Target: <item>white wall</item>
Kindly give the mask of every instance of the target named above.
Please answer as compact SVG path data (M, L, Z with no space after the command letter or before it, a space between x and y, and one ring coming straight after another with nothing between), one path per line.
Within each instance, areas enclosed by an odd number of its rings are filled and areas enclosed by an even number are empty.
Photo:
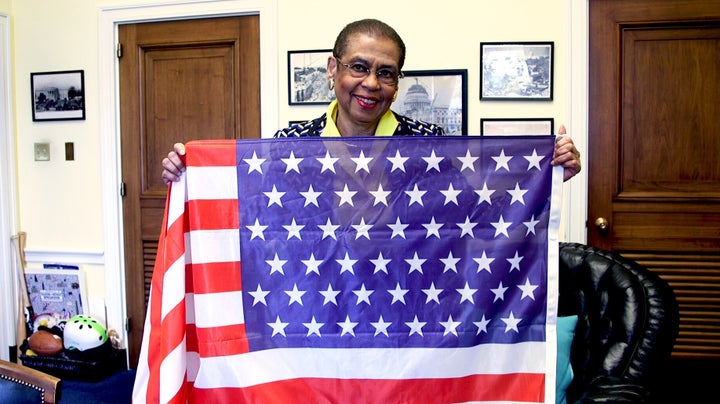
M103 302L116 279L122 279L121 268L107 263L108 244L107 229L121 229L117 223L106 223L117 218L107 212L107 194L115 189L104 182L103 147L115 142L116 133L100 121L108 92L104 90L113 85L102 72L113 49L100 49L104 34L103 10L126 10L132 6L151 5L156 8L165 4L194 8L201 14L213 2L130 0L0 0L0 12L8 13L12 22L14 129L17 152L18 216L19 228L28 233L27 253L31 266L51 260L80 264L86 276L96 313L102 314ZM565 122L581 151L586 149L586 93L584 47L586 2L567 0L508 0L500 2L455 0L440 2L425 0L367 0L354 7L335 1L264 0L276 8L274 19L265 23L274 27L270 38L276 64L261 66L270 78L261 84L278 94L262 101L275 122L262 126L266 136L293 120L312 118L324 112L324 106L287 106L287 50L332 48L337 33L347 22L366 17L378 18L392 25L403 38L408 47L405 70L468 69L468 127L470 133L480 133L480 119L488 117L553 117L557 126ZM553 41L555 46L554 75L554 100L550 102L491 102L479 100L479 71L480 41ZM86 121L32 122L29 73L81 69L85 71ZM584 235L584 208L576 208L575 213L566 209L566 235L579 242ZM577 206L585 206L585 179L581 176L570 182L577 191L565 200ZM33 145L37 141L51 144L51 161L34 162ZM123 322L122 310L111 310L110 326L118 329ZM74 142L75 161L64 161L64 142ZM142 15L142 8L132 8L137 15ZM110 299L115 306L118 299Z

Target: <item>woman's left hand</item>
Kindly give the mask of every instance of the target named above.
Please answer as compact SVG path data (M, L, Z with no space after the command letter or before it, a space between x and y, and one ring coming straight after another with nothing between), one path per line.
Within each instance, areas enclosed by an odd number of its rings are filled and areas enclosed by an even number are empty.
M563 180L566 181L573 177L581 171L580 153L576 148L572 139L566 135L567 131L564 125L561 125L558 132L559 136L556 142L555 147L552 165L561 165L564 169Z

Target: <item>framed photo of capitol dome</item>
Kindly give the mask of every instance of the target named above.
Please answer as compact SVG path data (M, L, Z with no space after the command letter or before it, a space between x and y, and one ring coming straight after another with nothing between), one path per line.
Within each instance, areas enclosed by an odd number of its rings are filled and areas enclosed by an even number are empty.
M436 124L444 128L446 134L459 135L467 135L467 69L459 69L457 70L438 70L404 71L405 77L399 81L398 95L391 108L394 112L416 119Z

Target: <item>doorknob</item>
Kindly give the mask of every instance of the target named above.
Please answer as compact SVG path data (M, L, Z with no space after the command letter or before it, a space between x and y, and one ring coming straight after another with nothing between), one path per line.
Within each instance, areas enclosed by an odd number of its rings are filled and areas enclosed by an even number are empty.
M604 233L606 233L609 227L609 222L603 217L598 217L595 221L595 225L599 232Z

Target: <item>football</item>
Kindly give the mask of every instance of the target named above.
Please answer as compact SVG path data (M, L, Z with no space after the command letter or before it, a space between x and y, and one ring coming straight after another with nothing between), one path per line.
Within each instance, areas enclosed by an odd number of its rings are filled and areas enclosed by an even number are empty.
M33 333L28 339L28 345L30 349L39 355L44 356L54 356L63 350L63 342L60 337L46 330L40 330Z

